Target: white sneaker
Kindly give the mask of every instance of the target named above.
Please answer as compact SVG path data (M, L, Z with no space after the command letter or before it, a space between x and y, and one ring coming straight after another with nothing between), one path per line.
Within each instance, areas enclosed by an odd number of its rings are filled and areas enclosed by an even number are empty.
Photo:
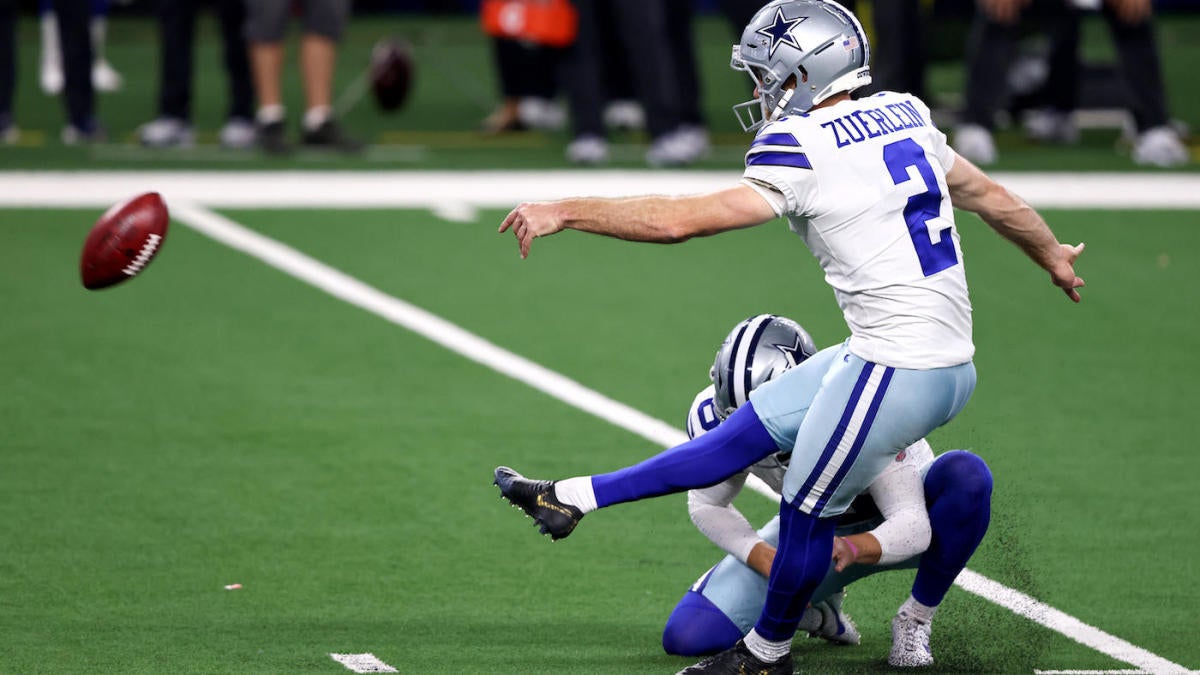
M605 108L603 115L604 124L610 129L627 131L645 129L645 111L639 103L629 100L617 100L608 104Z
M1135 141L1132 154L1133 160L1140 165L1148 165L1162 167L1175 167L1187 164L1190 159L1190 153L1177 132L1172 127L1164 125L1150 129L1140 134Z
M257 139L257 129L253 122L247 119L234 117L228 120L219 133L220 144L225 148L237 150L250 149L254 147Z
M529 129L555 131L562 129L566 122L566 113L562 106L555 102L547 99L534 97L524 97L518 103L517 117Z
M104 92L115 92L120 90L123 85L123 77L112 66L107 60L98 60L93 64L91 77L92 77L93 86L97 91Z
M845 595L845 591L840 591L825 600L810 607L806 612L813 611L820 615L820 625L814 630L809 630L810 636L819 637L835 644L852 645L858 645L861 641L861 636L856 626L849 616L842 611L842 605Z
M194 145L195 137L193 129L190 124L179 118L163 116L141 126L138 131L139 140L144 146L156 148L182 147L186 148Z
M680 166L691 164L703 158L709 152L709 141L707 132L701 127L695 126L682 126L672 131L667 133L656 139L646 154L646 162L653 167Z
M1079 131L1072 114L1048 108L1027 111L1023 119L1023 124L1026 134L1032 139L1042 142L1060 144L1076 144L1079 140Z
M609 149L607 141L599 136L591 135L583 135L570 142L566 149L566 156L569 161L575 164L593 165L607 162L609 158Z
M973 124L962 124L955 129L952 145L956 152L975 164L982 165L994 164L997 159L997 153L991 132L979 125Z
M902 611L893 618L892 627L892 644L887 663L894 667L921 667L933 665L934 661L930 647L931 623L919 621Z

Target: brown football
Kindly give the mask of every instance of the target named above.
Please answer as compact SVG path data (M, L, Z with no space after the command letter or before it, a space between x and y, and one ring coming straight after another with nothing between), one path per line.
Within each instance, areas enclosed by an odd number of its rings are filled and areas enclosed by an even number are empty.
M161 196L155 192L141 194L114 206L101 216L91 230L84 244L80 264L82 283L87 289L96 290L115 285L141 273L162 247L167 231L169 217L167 208Z

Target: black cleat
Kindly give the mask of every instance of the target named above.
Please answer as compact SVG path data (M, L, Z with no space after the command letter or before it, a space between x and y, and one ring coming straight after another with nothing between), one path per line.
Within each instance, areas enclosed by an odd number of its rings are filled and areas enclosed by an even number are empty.
M256 142L259 148L268 155L277 156L287 155L292 149L285 136L286 132L284 121L280 120L264 123L257 123L256 128Z
M306 148L340 152L350 154L361 152L364 148L362 143L346 135L338 123L332 119L327 119L317 128L304 130L302 136L302 143Z
M500 466L494 470L494 484L500 488L502 497L521 509L536 522L541 533L550 535L554 541L568 537L584 514L578 508L561 502L555 497L553 481L527 479L509 467Z
M793 662L790 653L775 663L766 663L760 660L747 649L743 641L739 640L734 647L707 658L692 666L680 671L676 675L710 674L715 675L793 675Z

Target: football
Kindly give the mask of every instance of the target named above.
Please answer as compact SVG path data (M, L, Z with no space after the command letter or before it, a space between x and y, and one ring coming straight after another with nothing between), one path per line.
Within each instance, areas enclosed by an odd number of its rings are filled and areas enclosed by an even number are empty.
M403 105L411 88L413 76L411 53L408 43L400 39L393 38L380 41L372 48L369 71L372 90L377 103L385 111L395 111Z
M144 270L162 247L167 231L169 217L167 208L161 196L156 191L139 195L112 207L102 215L92 228L84 244L80 264L82 282L86 289L96 290L112 286L135 276Z

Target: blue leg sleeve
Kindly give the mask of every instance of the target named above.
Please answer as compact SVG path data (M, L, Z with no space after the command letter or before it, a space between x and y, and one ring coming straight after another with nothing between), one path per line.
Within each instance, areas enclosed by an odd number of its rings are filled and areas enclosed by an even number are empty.
M763 612L755 626L756 632L767 640L778 641L793 638L801 617L815 590L826 574L830 563L836 518L823 519L801 512L793 503L785 502L781 506L779 543L769 579L766 603Z
M737 625L701 593L689 590L677 605L668 619L662 637L663 648L669 654L683 656L696 656L714 654L734 646L743 635Z
M638 464L611 473L592 476L592 483L598 506L603 507L713 485L741 471L780 449L759 419L751 403L747 402L712 431L661 453Z
M928 606L939 606L956 577L964 568L986 533L990 520L990 501L993 483L991 474L985 462L974 454L960 450L953 450L938 457L927 473L924 482L927 503L932 531L932 540L929 548L921 558L912 592L917 601Z

